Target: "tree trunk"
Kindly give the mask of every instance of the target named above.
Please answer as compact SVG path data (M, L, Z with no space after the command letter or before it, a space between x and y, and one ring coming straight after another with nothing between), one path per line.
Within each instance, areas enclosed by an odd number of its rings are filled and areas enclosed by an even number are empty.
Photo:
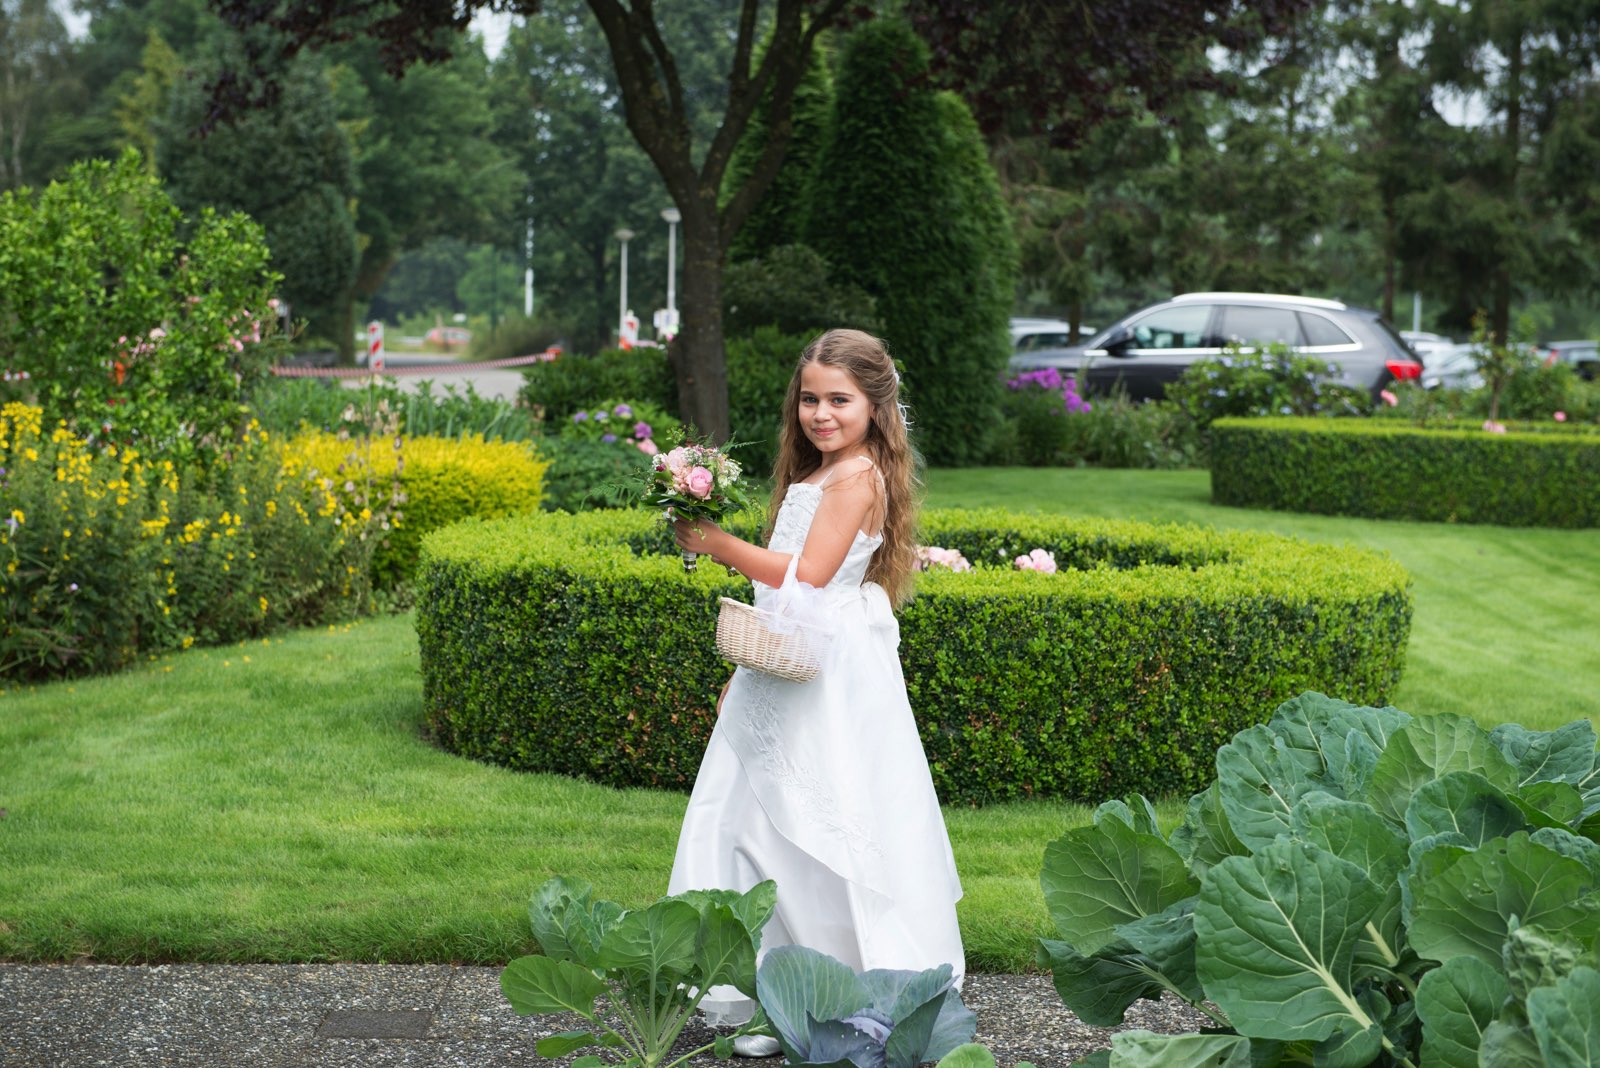
M681 310L681 331L672 343L670 354L677 381L680 412L683 418L716 443L726 442L730 434L727 377L722 320L721 291L723 252L713 197L708 209L683 215L684 251Z

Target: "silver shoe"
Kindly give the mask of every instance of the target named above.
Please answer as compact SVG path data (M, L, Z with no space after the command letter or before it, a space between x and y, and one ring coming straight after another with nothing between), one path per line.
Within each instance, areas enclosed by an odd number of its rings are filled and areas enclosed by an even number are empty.
M781 1051L781 1046L777 1039L769 1036L752 1034L737 1036L733 1039L733 1056L748 1058L768 1058L778 1055Z

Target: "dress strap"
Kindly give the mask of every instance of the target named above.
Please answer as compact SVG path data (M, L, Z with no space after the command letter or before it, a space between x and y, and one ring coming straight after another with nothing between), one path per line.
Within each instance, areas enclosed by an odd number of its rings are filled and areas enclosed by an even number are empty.
M819 488L825 486L837 472L837 468L850 461L846 460L835 466L835 470L829 471L818 485ZM870 456L864 455L859 455L850 459L855 460L859 460L865 463L871 468L876 469L876 465ZM882 478L881 474L879 474L880 483Z

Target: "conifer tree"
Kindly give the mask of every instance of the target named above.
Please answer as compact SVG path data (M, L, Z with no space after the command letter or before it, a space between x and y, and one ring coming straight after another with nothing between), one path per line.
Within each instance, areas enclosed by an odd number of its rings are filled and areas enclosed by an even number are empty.
M931 464L958 465L983 462L992 430L998 424L1001 381L1010 351L1006 328L1016 274L1016 250L1000 192L975 122L961 99L936 91L927 79L928 50L905 23L883 18L856 30L844 43L836 85L830 137L817 163L805 239L826 257L839 280L857 284L875 298L891 354L902 363L918 444Z

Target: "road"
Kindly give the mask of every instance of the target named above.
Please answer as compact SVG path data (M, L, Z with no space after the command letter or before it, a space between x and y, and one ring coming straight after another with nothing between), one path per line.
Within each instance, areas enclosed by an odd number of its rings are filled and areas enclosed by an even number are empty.
M410 373L385 376L406 392L416 392L420 381L431 380L435 394L441 392L446 385L453 385L462 392L469 384L479 396L514 401L525 380L521 368L471 369L469 362L463 361L464 366L455 365L447 356L427 354L402 354L388 353L384 360L386 369L437 367L437 372L424 375ZM343 379L346 388L364 388L364 380L360 378Z

